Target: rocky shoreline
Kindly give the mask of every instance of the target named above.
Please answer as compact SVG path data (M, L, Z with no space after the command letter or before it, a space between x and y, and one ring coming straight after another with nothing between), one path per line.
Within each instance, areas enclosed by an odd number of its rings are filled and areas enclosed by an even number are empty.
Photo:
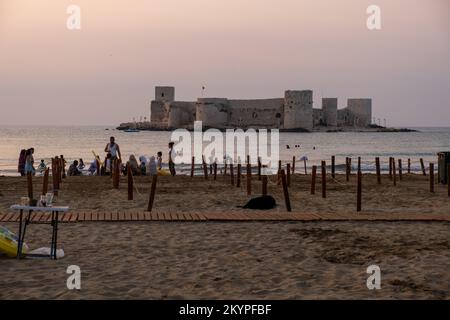
M328 132L332 133L343 132L390 132L394 133L403 132L418 132L417 130L406 128L395 128L383 127L375 125L365 128L343 127L334 128L326 127L318 127L311 131L306 130L301 128L295 129L280 129L280 132ZM115 129L122 131L132 129L136 129L140 131L172 131L176 128L168 128L165 126L159 126L148 122L134 123L128 122L130 123L122 123ZM221 128L218 130L224 131L228 129L239 129L230 127L231 128ZM189 131L193 131L193 127L187 127L183 128ZM203 127L203 132L211 128L206 127Z

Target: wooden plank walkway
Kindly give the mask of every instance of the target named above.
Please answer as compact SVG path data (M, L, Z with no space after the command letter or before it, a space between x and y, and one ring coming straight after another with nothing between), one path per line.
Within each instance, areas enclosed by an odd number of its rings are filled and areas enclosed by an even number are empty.
M270 212L261 211L259 212L214 212L207 213L199 212L148 212L138 211L132 212L128 211L122 212L99 212L87 211L85 212L72 212L64 215L60 215L59 221L63 223L88 222L106 222L147 221L183 222L232 221L306 221L408 221L433 221L450 222L450 214L446 215L393 214L381 213L362 213L358 214L354 213L345 214L321 213L308 213ZM41 213L32 213L31 222L49 223L51 218L51 214ZM19 216L17 213L0 213L0 222L18 222Z

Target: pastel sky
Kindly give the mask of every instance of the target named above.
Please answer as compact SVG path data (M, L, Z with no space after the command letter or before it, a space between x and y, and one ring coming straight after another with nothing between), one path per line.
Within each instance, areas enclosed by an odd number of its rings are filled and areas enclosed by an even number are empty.
M450 1L445 0L145 0L0 0L0 125L54 124L59 125L113 125L149 114L149 106L156 85L175 85L177 100L193 100L201 95L201 86L206 85L205 96L236 98L282 98L286 89L313 89L315 107L320 109L322 97L339 97L339 107L345 107L347 97L373 97L374 118L387 119L389 126L450 126ZM381 7L382 30L368 31L366 9L371 3ZM66 26L67 8L71 3L81 7L81 30L69 31Z

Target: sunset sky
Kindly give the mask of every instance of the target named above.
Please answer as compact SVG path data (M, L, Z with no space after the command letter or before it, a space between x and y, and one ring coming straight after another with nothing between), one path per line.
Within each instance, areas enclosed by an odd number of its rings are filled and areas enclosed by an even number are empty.
M205 96L236 98L282 98L286 89L310 89L314 91L314 108L321 108L321 97L339 97L339 107L345 107L347 97L373 97L373 113L376 118L386 118L389 126L450 126L450 1L445 0L140 0L0 0L0 125L95 125L116 125L140 116L148 116L155 85L175 85L177 100L193 100L201 95L201 86L206 85ZM382 30L368 31L366 9L371 3L381 7ZM71 3L81 7L81 30L66 29L67 8Z

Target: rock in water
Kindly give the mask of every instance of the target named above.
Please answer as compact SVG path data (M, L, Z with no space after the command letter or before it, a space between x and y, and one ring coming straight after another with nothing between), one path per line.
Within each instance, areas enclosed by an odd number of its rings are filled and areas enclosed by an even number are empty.
M266 195L268 196L263 196L255 198L252 199L248 201L246 205L243 206L244 209L263 210L268 210L272 209L276 207L276 200L271 196Z

